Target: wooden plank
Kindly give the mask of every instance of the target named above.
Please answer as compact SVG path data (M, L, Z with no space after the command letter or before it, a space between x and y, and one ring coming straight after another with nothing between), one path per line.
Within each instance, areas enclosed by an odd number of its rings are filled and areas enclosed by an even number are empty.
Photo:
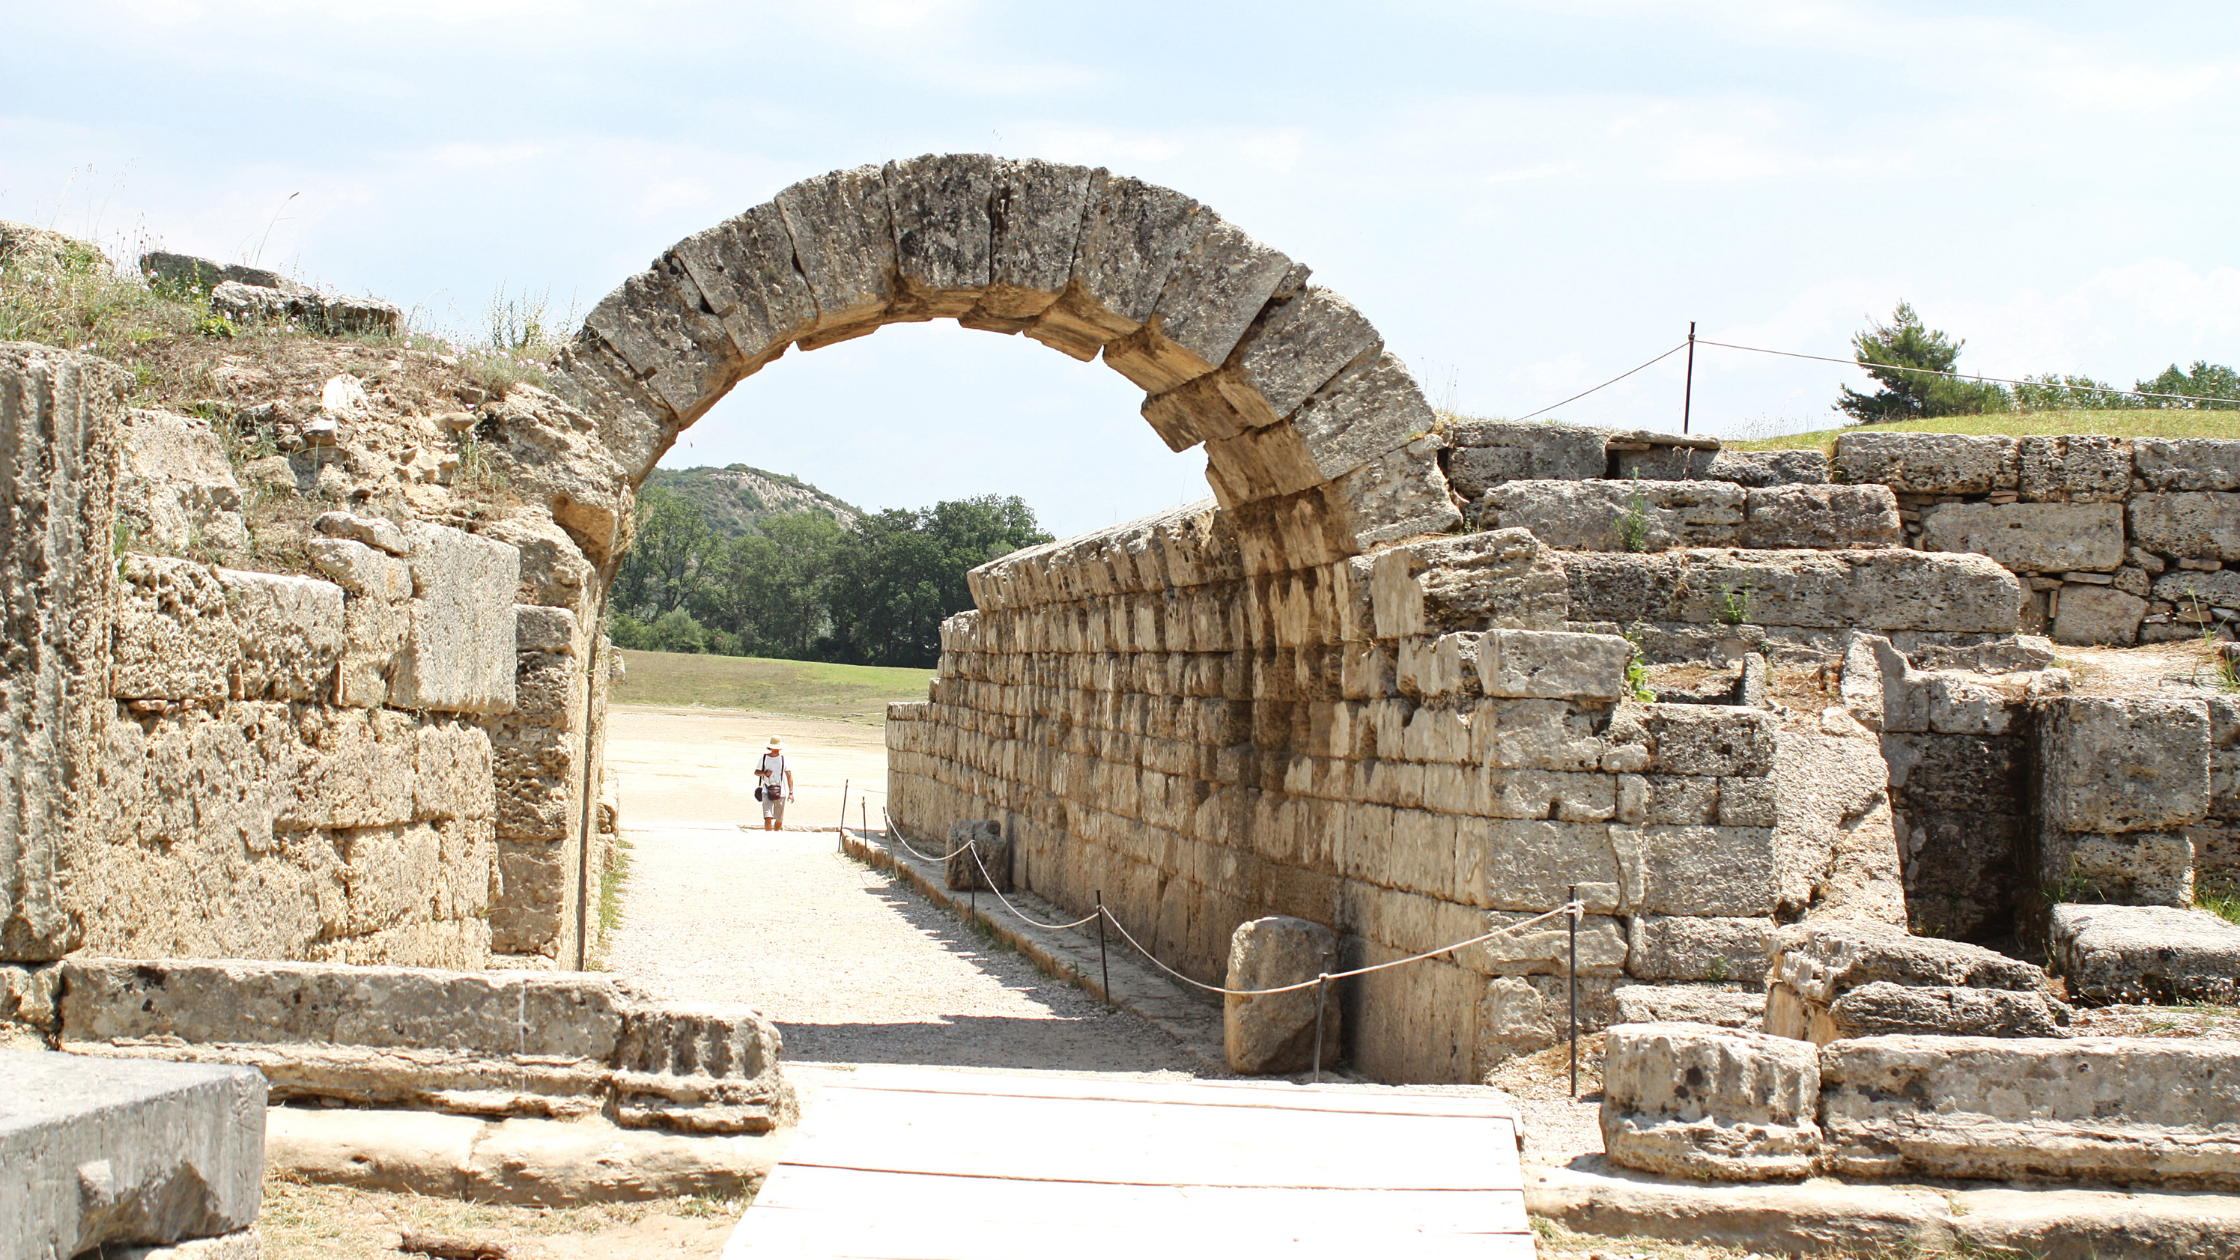
M788 1168L774 1174L726 1247L725 1258L775 1256L1042 1258L1121 1251L1180 1257L1218 1253L1286 1255L1530 1258L1534 1253L1520 1192L1418 1192L1132 1187Z
M786 1163L883 1171L1143 1185L1212 1185L1454 1190L1522 1188L1513 1127L1505 1116L1489 1119L1205 1107L1172 1104L830 1089L824 1093L786 1154Z
M860 1068L829 1087L835 1088L1118 1101L1169 1102L1181 1105L1263 1107L1303 1110L1488 1118L1517 1116L1511 1104L1493 1098L1306 1085L1280 1081L1200 1081L1178 1082L1089 1079L946 1071L880 1065Z

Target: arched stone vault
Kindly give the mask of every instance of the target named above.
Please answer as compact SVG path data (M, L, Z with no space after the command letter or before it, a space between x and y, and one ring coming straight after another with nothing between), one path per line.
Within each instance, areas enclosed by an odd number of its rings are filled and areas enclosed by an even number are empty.
M887 324L951 318L968 327L1023 334L1083 361L1098 357L1146 391L1143 416L1174 451L1205 445L1210 483L1241 531L1280 533L1287 567L1324 563L1406 537L1444 531L1461 519L1429 440L1434 417L1410 373L1350 302L1308 282L1309 271L1182 194L1105 170L984 155L932 155L826 174L788 187L769 202L680 242L599 302L557 367L555 391L600 421L605 446L632 484L640 483L679 434L739 382L795 346L808 350L870 333Z

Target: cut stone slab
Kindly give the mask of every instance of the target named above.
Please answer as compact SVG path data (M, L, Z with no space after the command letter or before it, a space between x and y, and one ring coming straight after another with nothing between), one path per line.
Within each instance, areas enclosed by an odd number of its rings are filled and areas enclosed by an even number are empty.
M2078 645L2129 645L2137 642L2140 623L2150 609L2148 601L2126 592L2109 587L2069 584L2061 592L2051 636L2056 642Z
M2039 731L2043 784L2039 809L2050 827L2083 833L2145 832L2181 828L2206 817L2210 802L2210 723L2205 701L2128 694L2124 696L2062 696L2049 699L2040 710Z
M2240 559L2240 493L2195 493L2139 494L2132 499L2127 510L2133 545L2162 556L2230 561Z
M240 1231L253 1224L261 1201L264 1149L265 1082L254 1070L190 1064L105 1062L42 1051L0 1051L0 1256L70 1257L106 1245L167 1243Z
M1957 503L1934 505L1921 511L1921 548L1932 551L1970 552L1989 556L2008 569L2022 572L2112 571L2123 563L2126 547L2122 504L2010 503Z
M2156 906L2067 904L2051 907L2048 949L2052 969L2066 978L2071 998L2089 1005L2191 1001L2231 1004L2240 998L2240 927L2199 909Z
M1853 989L1837 998L1823 1012L1812 1014L1809 1040L1824 1044L1832 1040L1891 1034L1932 1034L2001 1037L2056 1037L2064 1035L2072 1013L2068 1005L2044 993L1946 986L1910 986L1879 980Z
M1455 424L1449 434L1448 472L1456 488L1466 499L1475 500L1496 484L1518 480L1583 480L1603 477L1607 470L1606 431L1554 423L1489 421L1466 421Z
M515 596L520 574L520 552L516 547L445 526L417 525L408 531L414 598L410 606L410 638L399 658L390 703L399 708L494 714L513 709L516 672Z
M1722 1181L1751 1181L1800 1177L1810 1174L1821 1135L1814 1118L1820 1087L1817 1052L1803 1043L1762 1033L1685 1024L1614 1025L1607 1033L1601 1126L1610 1162L1644 1172Z
M740 1195L761 1184L791 1137L791 1129L760 1135L682 1135L621 1128L596 1117L572 1122L519 1118L498 1121L414 1111L273 1107L266 1112L267 1153L272 1171L308 1182L485 1202L555 1208L694 1195Z
M2240 1189L2240 1046L2162 1038L2009 1039L1887 1035L1834 1042L1820 1049L1821 1122L1825 1135L1823 1168L1843 1176L2095 1181L2226 1191Z
M1712 461L1705 475L1708 479L1728 481L1748 487L1825 484L1829 481L1829 461L1825 454L1817 450L1783 450L1749 451L1722 450Z
M1226 1058L1231 1069L1244 1074L1286 1073L1310 1069L1316 1056L1317 992L1313 985L1290 992L1249 997L1232 994L1224 998L1224 1037ZM1337 938L1329 928L1291 916L1270 916L1242 923L1232 933L1226 987L1237 991L1276 988L1311 981L1335 965ZM1322 1064L1335 1064L1340 1048L1340 1003L1322 1002Z
M1851 484L1880 483L1899 493L1934 494L1977 494L2017 487L2020 469L2013 437L1922 433L1845 433L1837 438L1833 462L1835 477Z
M1613 995L1620 1023L1688 1023L1754 1030L1762 1029L1766 1000L1763 992L1746 992L1733 987L1691 984L1659 984L1655 985L1629 985L1618 988Z

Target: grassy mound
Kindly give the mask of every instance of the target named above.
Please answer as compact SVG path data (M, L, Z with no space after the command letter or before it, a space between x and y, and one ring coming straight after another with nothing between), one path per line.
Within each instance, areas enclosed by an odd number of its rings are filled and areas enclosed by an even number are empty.
M730 708L883 724L887 702L926 699L932 669L881 667L761 658L622 650L627 672L609 693L612 704Z
M1738 450L1817 449L1832 452L1837 436L1853 432L1927 432L1981 435L2097 434L2129 438L2240 438L2240 410L2149 409L2145 410L2014 412L1969 416L1951 416L1928 420L1822 430L1762 439L1724 441L1725 448Z

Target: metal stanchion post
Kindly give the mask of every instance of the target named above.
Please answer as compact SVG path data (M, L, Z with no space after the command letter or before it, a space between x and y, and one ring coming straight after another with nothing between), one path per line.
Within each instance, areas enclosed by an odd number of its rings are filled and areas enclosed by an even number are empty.
M1577 929L1579 920L1576 885L1570 887L1570 905L1567 909L1569 952L1567 967L1567 986L1569 999L1570 1093L1572 1101L1576 1102L1578 1097L1578 1039L1576 967L1577 963Z
M1334 960L1328 952L1324 954L1322 971L1317 980L1316 993L1316 1014L1313 1061L1313 1081L1317 1084L1321 1083L1323 1035L1330 966Z
M844 779L843 792L839 820L837 829L840 850L845 854L845 806L853 780Z
M1100 966L1104 997L1109 1007L1116 1006L1109 981L1109 967L1106 949L1105 912L1102 902L1101 889L1096 892L1097 923Z

